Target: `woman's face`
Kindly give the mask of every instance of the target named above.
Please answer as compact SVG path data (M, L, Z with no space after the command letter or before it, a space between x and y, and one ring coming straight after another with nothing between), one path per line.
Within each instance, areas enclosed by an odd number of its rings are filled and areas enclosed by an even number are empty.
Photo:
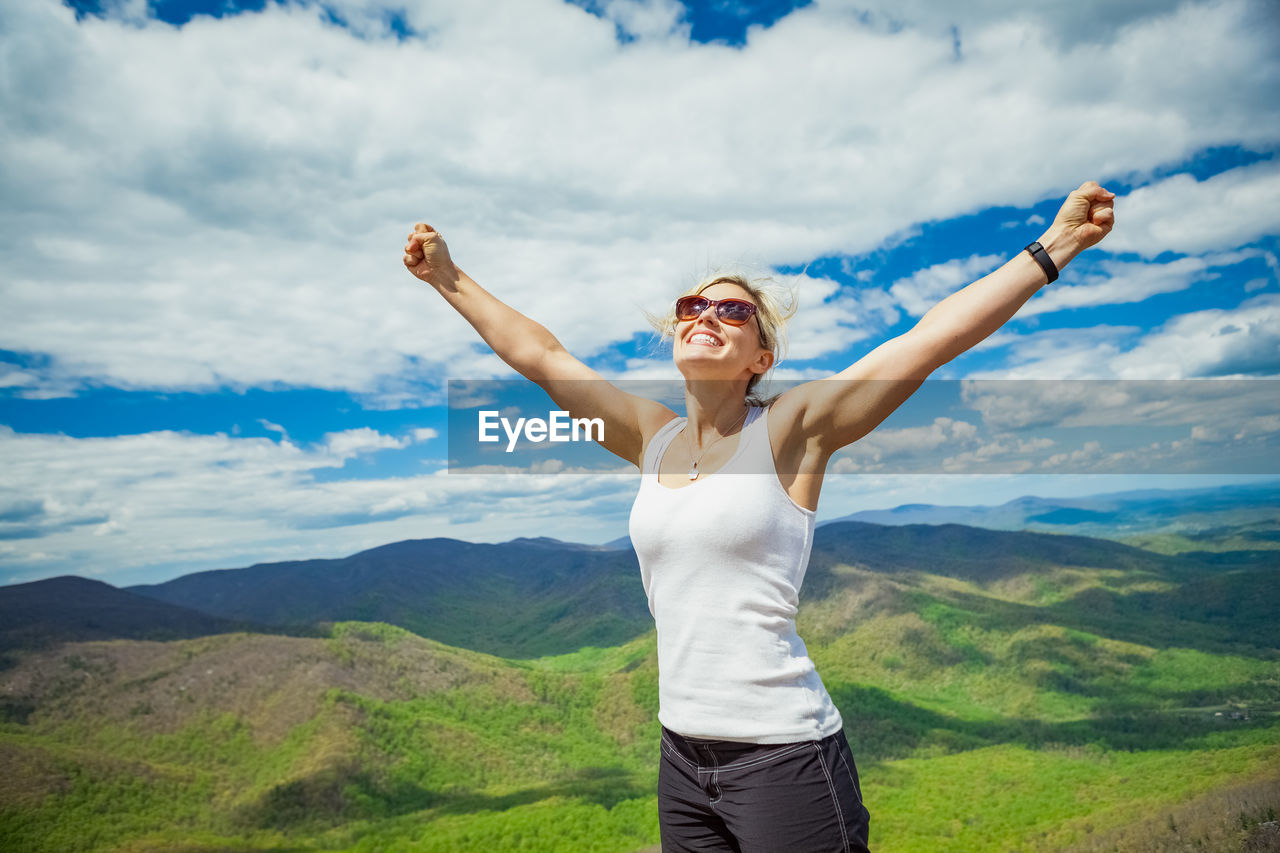
M674 356L677 366L687 378L749 379L752 374L765 372L772 363L773 353L760 345L759 316L753 315L744 325L736 326L720 321L714 306L710 306L695 319L676 323ZM736 284L721 282L710 286L698 294L712 301L729 298L741 299L756 304L750 294Z

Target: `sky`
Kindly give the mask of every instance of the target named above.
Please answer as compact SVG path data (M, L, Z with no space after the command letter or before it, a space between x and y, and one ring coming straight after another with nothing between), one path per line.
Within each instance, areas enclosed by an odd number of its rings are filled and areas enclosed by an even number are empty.
M668 380L678 375L644 319L712 269L743 268L787 282L800 300L776 383L827 377L913 325L931 305L999 266L1040 235L1069 191L1090 179L1116 192L1117 227L983 343L936 371L936 387L970 394L968 408L900 409L827 479L818 520L907 503L962 504L1248 481L1278 472L1227 460L1224 443L1277 433L1277 412L1264 393L1224 394L1204 381L1280 379L1280 7L1268 2L949 2L917 0L806 3L652 0L349 0L279 3L0 0L0 584L74 573L122 586L250 563L344 555L396 540L445 536L484 542L539 535L595 544L623 536L637 483L634 469L481 473L450 461L449 381L505 381L514 375L436 294L404 271L400 252L415 221L439 228L459 266L500 298L547 326L570 350L612 381ZM1095 409L1134 426L1134 411L1166 412L1151 444L1223 462L1216 470L1141 467L1024 417L1015 441L1007 411L964 383L1039 380L1015 407L1061 409L1062 388L1159 389ZM1024 449L1027 465L991 473L975 463ZM939 453L925 469L894 463L922 446ZM1050 458L1094 460L1069 474Z

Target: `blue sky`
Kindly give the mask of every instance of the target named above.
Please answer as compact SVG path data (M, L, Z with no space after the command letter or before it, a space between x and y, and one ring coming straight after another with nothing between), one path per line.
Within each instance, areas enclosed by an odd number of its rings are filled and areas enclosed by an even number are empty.
M518 0L253 4L5 1L0 253L0 583L73 573L129 585L200 569L342 554L399 539L436 536L495 541L536 534L597 543L625 535L634 474L470 476L447 472L446 382L511 376L455 314L402 270L398 251L416 219L439 227L459 264L498 296L548 326L576 354L615 381L671 378L672 366L643 319L712 267L742 266L792 282L801 302L779 382L826 376L912 326L930 305L998 266L1041 232L1070 188L1095 178L1117 193L1117 228L994 335L935 374L943 380L1260 380L1280 378L1280 110L1280 16L1265 2L1024 4L1012 2L780 3ZM904 474L892 467L829 479L818 517L907 503L996 503L1025 494L1061 495L1242 480L1238 473L1142 475L1118 462L1106 473ZM1275 406L1186 396L1162 441L1212 457L1232 435L1275 434ZM990 409L889 420L864 448L884 453L927 439L941 454L978 459L1002 440ZM1089 437L1055 435L1054 454L1081 452Z

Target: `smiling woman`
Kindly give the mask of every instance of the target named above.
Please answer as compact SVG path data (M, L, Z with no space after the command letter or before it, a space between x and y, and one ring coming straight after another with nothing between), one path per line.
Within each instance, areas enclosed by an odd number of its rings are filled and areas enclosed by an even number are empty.
M743 326L755 316L760 346L773 354L772 364L780 363L786 352L786 323L796 311L794 294L783 289L772 278L750 279L742 274L713 275L679 297L664 316L649 315L650 324L665 338L674 338L681 323L695 319L709 307L714 307L718 320L729 325ZM710 300L705 293L716 285L733 285L745 292L747 298ZM705 329L699 329L697 342L720 347L724 342ZM764 374L756 372L747 383L748 400L755 400L757 405L765 405L762 401L750 395Z
M1088 181L1070 195L1043 236L995 271L937 303L909 332L889 340L835 376L797 386L768 401L750 395L781 355L784 323L790 312L767 286L737 277L714 277L681 296L656 326L674 340L673 357L685 383L686 418L653 400L626 393L571 355L547 329L493 297L456 266L441 235L421 222L408 237L403 260L410 272L436 289L510 366L545 390L572 417L602 422L601 445L641 469L641 481L629 525L658 636L660 724L659 820L664 851L867 851L870 822L841 718L795 628L799 592L807 569L822 478L832 453L869 433L913 393L930 373L991 335L1078 253L1100 241L1113 227L1113 194Z

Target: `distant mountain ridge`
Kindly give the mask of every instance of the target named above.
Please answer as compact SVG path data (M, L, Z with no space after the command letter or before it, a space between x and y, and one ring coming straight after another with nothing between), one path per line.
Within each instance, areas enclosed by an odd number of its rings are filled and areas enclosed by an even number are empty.
M253 631L261 633L281 633L278 629L238 619L217 617L193 608L188 608L119 589L101 581L74 576L60 576L27 583L0 587L0 649L37 648L67 642L112 639L176 640L239 631Z
M450 645L512 658L568 653L586 645L607 646L627 642L653 627L634 552L539 539L483 545L445 538L396 542L341 559L278 563L190 574L162 584L130 587L129 591L224 618L283 625L353 621L382 621ZM843 584L841 570L850 568L888 576L928 574L985 585L1024 575L1045 575L1066 569L1122 571L1140 579L1175 584L1220 573L1234 566L1156 553L1112 541L1079 536L1020 531L998 531L955 524L891 526L852 521L825 525L817 530L800 600L824 599Z
M199 572L159 584L128 587L130 592L230 619L244 619L279 625L347 621L381 621L452 645L512 657L558 653L590 645L617 645L647 631L652 625L634 553L544 538L516 540L495 544L436 538L393 543L337 559L258 564L247 568Z
M653 626L634 553L625 538L599 546L534 536L497 544L438 538L391 543L342 558L281 562L193 573L162 583L117 589L99 581L67 577L0 588L0 648L38 647L68 640L123 638L171 639L237 631L314 635L341 621L386 622L449 645L514 658L567 653L586 646L615 646L648 632ZM831 521L818 526L801 601L821 600L840 589L851 569L887 577L933 575L985 586L1079 570L1124 572L1137 584L1181 585L1182 593L1153 598L1146 606L1197 614L1208 599L1233 603L1260 618L1251 596L1262 593L1280 559L1280 549L1158 552L1109 539L1074 534L1107 513L1134 512L1202 526L1182 534L1182 546L1208 547L1219 532L1238 541L1269 545L1278 525L1249 519L1276 516L1277 483L1263 488L1133 492L1066 500L1025 497L997 507L934 507L916 504L849 518L896 516L893 524L857 520ZM980 519L1054 517L1053 534L938 521L959 511ZM1146 599L1130 596L1107 605L1120 611ZM1188 511L1187 517L1170 514L1176 506ZM910 518L931 518L931 523L905 522Z
M923 572L986 584L1047 566L1103 568L1180 577L1203 572L1204 566L1199 560L1158 554L1112 541L1081 536L1023 531L1003 531L957 524L909 524L893 526L855 521L829 523L816 531L810 566L852 565L882 573Z
M1039 530L1047 532L1069 532L1114 539L1145 532L1170 529L1195 535L1214 529L1213 516L1234 512L1244 514L1244 525L1256 518L1275 518L1280 510L1280 480L1261 483L1174 490L1146 489L1101 494L1075 498L1045 498L1026 495L995 506L944 506L914 503L883 510L864 510L824 522L818 526L849 521L858 521L889 525L954 523L997 530ZM1260 541L1272 541L1273 525L1267 525L1260 533Z

